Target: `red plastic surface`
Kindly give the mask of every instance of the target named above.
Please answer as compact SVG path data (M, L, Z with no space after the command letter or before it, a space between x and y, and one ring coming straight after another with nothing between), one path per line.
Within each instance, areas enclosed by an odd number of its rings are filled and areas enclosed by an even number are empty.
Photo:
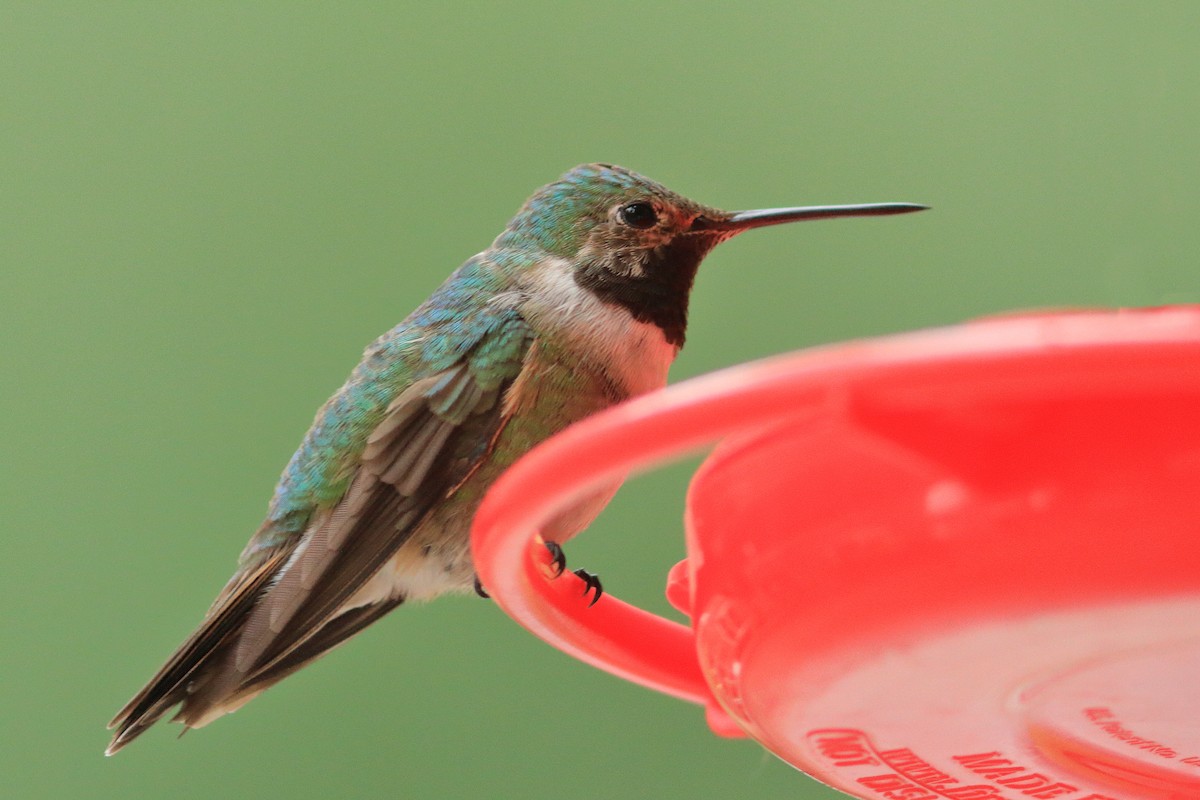
M817 350L740 367L672 387L585 421L538 448L499 481L478 514L472 543L482 580L504 610L547 641L599 667L679 697L708 704L714 729L727 734L734 723L794 765L858 797L975 800L1034 797L1091 800L1200 797L1200 695L1200 640L1200 310L1173 308L1138 312L1049 314L1003 319ZM688 498L688 561L672 570L668 597L692 616L695 632L606 597L590 610L574 575L548 581L535 531L561 507L614 477L676 456L725 437L697 475Z

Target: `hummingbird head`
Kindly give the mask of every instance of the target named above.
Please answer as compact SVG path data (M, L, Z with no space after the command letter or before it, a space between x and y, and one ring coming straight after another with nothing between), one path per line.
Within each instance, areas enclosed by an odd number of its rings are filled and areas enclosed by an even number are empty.
M619 166L599 163L579 165L531 196L493 246L500 248L534 248L561 259L570 268L572 280L604 301L625 307L636 320L657 324L669 342L682 347L685 335L688 299L700 261L718 244L750 228L812 218L900 213L926 208L910 204L806 207L727 212L696 203L643 176Z

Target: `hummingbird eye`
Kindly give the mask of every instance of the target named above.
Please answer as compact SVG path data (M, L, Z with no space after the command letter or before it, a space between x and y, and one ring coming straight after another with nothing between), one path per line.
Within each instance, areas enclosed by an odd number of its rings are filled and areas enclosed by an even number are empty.
M618 213L620 220L625 224L633 228L643 230L653 227L658 221L657 215L652 204L644 202L634 202L623 206Z

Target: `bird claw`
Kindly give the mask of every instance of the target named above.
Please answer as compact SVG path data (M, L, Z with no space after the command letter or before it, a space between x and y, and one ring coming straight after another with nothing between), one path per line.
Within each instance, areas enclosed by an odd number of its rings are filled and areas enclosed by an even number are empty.
M485 590L477 574L474 578L474 582L473 587L476 594L480 597L486 599L490 599L490 595Z
M583 593L585 597L594 590L594 595L588 606L589 608L594 605L600 598L603 593L602 585L598 576L583 569L578 569L573 572L586 583Z
M577 569L572 572L585 582L584 597L594 591L594 595L588 607L594 605L600 598L603 593L601 581L596 575L583 569ZM554 571L554 578L560 577L566 570L566 556L561 546L557 542L547 541L543 543L551 556L551 564Z
M545 541L544 545L551 555L551 563L554 569L554 577L556 578L560 576L565 572L567 563L565 554L562 548L558 543L551 541Z

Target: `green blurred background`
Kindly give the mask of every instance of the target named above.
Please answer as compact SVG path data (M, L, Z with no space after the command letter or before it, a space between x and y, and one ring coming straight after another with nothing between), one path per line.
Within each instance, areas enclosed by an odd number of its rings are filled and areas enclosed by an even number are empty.
M900 200L933 204L926 215L775 228L725 245L706 262L694 297L690 338L673 378L817 343L948 323L1000 310L1052 305L1135 305L1198 301L1200 3L796 3L767 4L605 2L601 4L0 3L0 429L4 442L2 591L0 795L6 798L427 797L835 797L748 742L715 739L697 710L579 665L526 634L488 602L461 597L403 611L242 710L177 743L166 725L106 761L104 724L199 619L261 517L275 479L319 404L343 379L365 344L399 320L465 258L486 246L530 191L580 161L609 160L635 168L703 202L728 207ZM572 563L597 570L612 593L661 611L665 570L682 555L681 503L689 464L634 481L570 552Z

